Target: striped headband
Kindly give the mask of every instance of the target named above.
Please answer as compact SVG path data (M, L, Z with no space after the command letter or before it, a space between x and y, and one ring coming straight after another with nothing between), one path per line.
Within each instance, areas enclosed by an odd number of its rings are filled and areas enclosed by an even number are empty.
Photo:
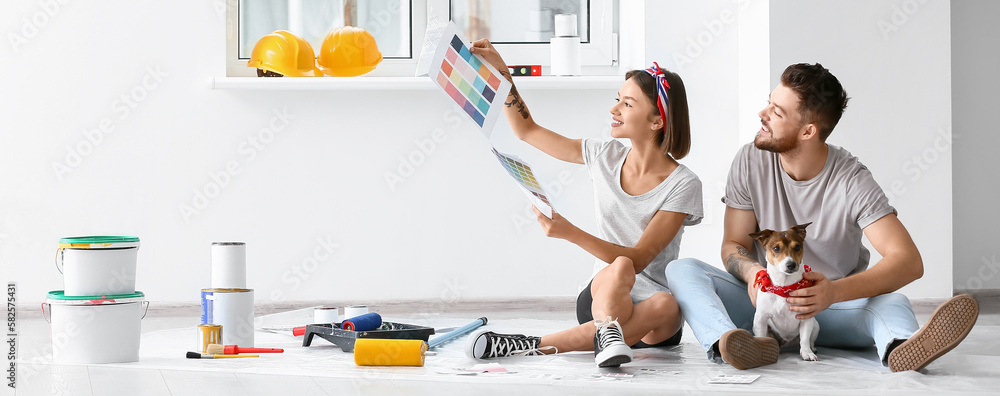
M666 79L664 71L660 68L656 62L654 62L654 66L643 70L652 76L653 76L656 82L657 93L658 98L657 105L665 128L666 126L666 112L668 101L667 90L670 89L670 85Z

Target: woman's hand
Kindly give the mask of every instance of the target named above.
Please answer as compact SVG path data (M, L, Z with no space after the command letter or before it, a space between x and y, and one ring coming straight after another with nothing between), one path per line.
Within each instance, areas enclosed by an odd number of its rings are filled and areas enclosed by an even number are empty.
M470 49L471 53L481 56L491 65L499 71L499 72L510 80L508 68L506 64L498 52L488 39L481 39L471 43L474 45Z
M541 226L545 235L549 237L564 239L569 240L579 229L553 210L551 219L546 216L533 205L531 206L536 215L537 220Z

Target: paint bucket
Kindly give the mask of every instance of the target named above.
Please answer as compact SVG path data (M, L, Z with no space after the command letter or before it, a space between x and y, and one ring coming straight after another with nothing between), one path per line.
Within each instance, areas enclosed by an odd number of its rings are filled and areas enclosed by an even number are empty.
M83 364L122 363L138 361L141 331L141 320L145 315L148 305L141 291L128 294L95 296L68 296L62 291L51 291L42 305L43 316L51 325L52 354L54 364Z
M135 293L136 266L139 238L131 236L85 236L83 237L70 237L60 239L56 256L56 267L64 276L64 296L117 295Z
M254 347L254 329L253 316L254 294L253 289L232 289L210 288L201 290L202 313L201 318L201 324L217 324L222 326L222 342L226 345L237 345L241 347Z

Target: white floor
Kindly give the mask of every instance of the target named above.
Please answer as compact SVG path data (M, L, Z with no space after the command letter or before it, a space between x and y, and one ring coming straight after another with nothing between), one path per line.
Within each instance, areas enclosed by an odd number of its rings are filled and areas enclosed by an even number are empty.
M820 362L804 362L793 352L784 353L778 364L742 372L727 365L710 363L690 331L686 331L682 344L673 348L635 350L635 360L619 369L597 369L591 353L494 359L511 373L453 374L456 368L469 368L481 362L464 357L465 338L439 347L435 356L427 356L425 367L357 367L352 355L317 337L310 347L301 347L301 338L262 331L256 332L256 346L285 348L285 353L243 359L187 360L184 353L195 348L197 311L192 307L152 311L143 321L142 346L138 363L95 365L52 365L48 324L38 316L21 319L16 395L262 395L429 394L440 395L463 394L621 394L720 393L897 394L998 393L1000 386L1000 298L981 299L982 313L975 329L961 346L920 372L892 373L878 362L874 350L840 350L819 348ZM490 318L489 330L541 335L576 324L571 300L545 304L501 303L456 310L440 315L406 315L421 310L403 306L372 307L390 321L423 325L440 329L459 326L483 315ZM312 316L310 308L259 315L260 326L301 324ZM709 379L720 374L738 375L757 374L761 377L751 384L709 384ZM938 301L914 301L919 321L924 322Z

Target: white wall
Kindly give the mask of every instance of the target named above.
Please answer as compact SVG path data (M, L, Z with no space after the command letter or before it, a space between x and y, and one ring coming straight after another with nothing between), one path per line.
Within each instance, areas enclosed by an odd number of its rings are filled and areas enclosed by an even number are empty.
M996 225L1000 218L1000 207L995 200L1000 193L994 172L996 149L1000 144L995 115L1000 105L1000 74L1000 26L996 22L1000 15L1000 2L983 0L956 0L951 2L952 34L952 78L954 141L953 177L954 221L954 289L978 292L1000 289L1000 251L996 242L1000 239L1000 229Z
M793 0L772 0L770 4L771 76L773 88L787 64L820 62L837 76L851 97L847 110L827 142L846 148L867 165L888 195L921 252L925 270L924 277L901 290L911 297L950 297L952 290L952 225L951 112L950 9L948 1L891 0L887 1L848 0L797 1ZM873 249L872 264L880 257Z
M495 297L571 296L590 274L593 258L574 245L542 236L523 198L488 153L486 144L435 91L211 91L208 81L223 72L224 1L135 2L120 0L84 3L12 2L0 18L0 32L25 35L26 43L0 43L0 171L0 279L18 281L22 302L38 301L63 283L52 262L59 237L94 234L138 235L141 239L138 286L151 300L195 302L200 288L209 286L209 243L222 240L248 241L248 284L257 290L258 301L307 300L465 299ZM723 206L719 201L728 166L741 140L741 104L749 94L763 98L766 92L742 92L738 25L723 13L757 14L767 1L646 1L643 67L655 60L685 78L692 115L693 150L684 161L704 182L707 216L702 225L688 229L681 253L718 265ZM895 78L869 52L847 53L830 45L829 52L807 58L829 65L856 98L832 141L849 147L872 167L883 186L896 179L907 180L908 193L895 199L905 223L915 223L914 214L932 212L922 202L946 203L950 214L950 195L937 199L950 180L949 152L915 183L903 178L901 161L931 144L935 125L950 125L950 112L917 107L899 113L923 116L920 125L886 128L914 117L884 117L884 123L860 128L889 106L851 70L872 70L893 83L925 80L907 72ZM607 119L615 91L526 91L521 91L539 123L576 137L608 137ZM595 230L591 183L583 167L560 163L513 139L502 121L492 143L529 161L553 191L555 207L582 229ZM951 233L950 217L946 226L931 218L914 233L929 262L947 269L947 280L929 271L918 288L907 290L914 297L945 294L934 278L950 287L951 242L934 246ZM940 30L939 10L916 14L891 42L896 62L910 57L909 46ZM83 131L99 128L104 118L112 129L71 172L58 177L52 166L88 140ZM178 207L193 203L196 190L213 192L213 179L232 162L240 168L198 214L185 219ZM406 179L391 189L385 173L398 172L401 157L417 159L435 135L440 139ZM272 119L281 130L251 159L247 139L265 137ZM876 159L889 141L911 136L888 161ZM771 65L787 63L789 53L775 52L775 31L771 29ZM917 70L940 72L936 58L927 55ZM125 113L122 94L143 97ZM892 131L861 145L868 131ZM272 111L294 114L284 126ZM336 243L329 257L319 239ZM872 15L887 18L892 10L887 8ZM147 70L165 73L159 82ZM870 32L851 39L873 40ZM828 12L818 5L802 11ZM771 2L771 25L777 19Z
M248 242L248 281L262 303L277 295L286 300L434 298L450 299L501 296L574 295L593 267L589 255L572 245L542 236L524 198L497 164L480 136L459 117L437 91L267 92L210 90L208 82L222 71L224 23L219 1L139 2L117 0L90 4L64 3L28 41L16 48L5 41L0 47L0 117L4 144L0 144L0 259L3 279L18 281L22 301L40 301L48 290L62 289L62 279L52 262L59 237L102 233L140 236L138 287L153 301L197 301L199 289L209 285L210 242L239 239ZM574 136L601 136L615 90L602 91L523 92L539 122ZM593 229L593 205L587 173L581 167L558 164L521 144L499 140L496 145L530 160L550 186L561 178L569 183L552 188L556 207L581 227ZM65 161L68 147L86 146L84 131L98 127L105 117L113 128L73 171L57 178L52 163ZM391 189L384 176L433 137L438 128L443 138L404 182ZM196 189L215 194L213 177L233 161L241 169L199 213L185 220L178 207L193 203ZM281 131L252 158L243 144L269 126L275 109L295 115ZM21 32L24 18L43 11L37 1L13 4L0 18L1 32ZM144 99L126 114L120 110L119 95L135 93ZM165 73L161 81L146 78L147 68ZM329 257L319 239L339 244ZM498 135L511 133L500 126Z
M694 171L702 180L705 217L700 225L686 228L680 254L681 257L695 257L722 268L720 253L724 210L721 200L729 167L738 147L739 69L738 34L738 16L742 4L725 0L690 2L679 0L645 2L645 57L642 68L649 67L655 60L662 67L677 72L684 80L687 93L692 133L692 147L688 156L680 161Z

